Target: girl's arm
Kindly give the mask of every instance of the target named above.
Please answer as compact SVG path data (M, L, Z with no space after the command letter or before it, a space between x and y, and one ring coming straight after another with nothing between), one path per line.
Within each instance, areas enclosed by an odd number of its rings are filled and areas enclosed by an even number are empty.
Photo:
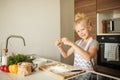
M63 47L59 46L61 47L58 47L59 50L62 56L65 58L69 56L73 53L73 48L72 47L67 51L65 51Z
M77 45L76 44L72 44L71 46L78 51L80 55L84 57L84 59L88 60L88 62L91 58L95 57L94 56L97 52L97 47L95 46L91 46L88 51L86 51Z
M67 38L63 38L62 41L63 43L72 47L72 49L73 49L77 50L80 55L83 56L84 59L89 60L97 53L97 46L95 46L95 45L90 47L88 51L86 51L80 47L76 44L72 42Z
M62 39L60 39L55 42L57 43L55 43L59 50L62 56L65 58L71 55L73 52L74 51L72 47L69 49L67 50L69 51L65 51L65 50L62 46Z

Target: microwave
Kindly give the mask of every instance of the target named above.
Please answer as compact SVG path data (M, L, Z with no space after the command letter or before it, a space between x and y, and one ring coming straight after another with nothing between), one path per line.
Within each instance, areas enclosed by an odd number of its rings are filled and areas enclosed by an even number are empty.
M120 18L116 18L112 19L102 20L102 25L104 34L105 33L120 33Z

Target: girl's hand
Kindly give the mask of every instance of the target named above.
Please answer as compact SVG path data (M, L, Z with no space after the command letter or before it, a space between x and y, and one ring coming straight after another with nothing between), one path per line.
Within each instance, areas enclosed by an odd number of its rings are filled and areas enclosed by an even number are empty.
M59 47L62 46L62 40L60 39L56 41L55 44L55 45Z
M70 45L72 45L72 41L65 37L63 39L62 37L62 42L66 45L72 46Z

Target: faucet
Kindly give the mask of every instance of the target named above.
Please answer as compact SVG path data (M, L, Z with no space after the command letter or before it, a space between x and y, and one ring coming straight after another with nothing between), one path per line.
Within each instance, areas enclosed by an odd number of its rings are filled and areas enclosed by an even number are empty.
M8 40L11 38L21 38L23 41L24 47L26 44L25 43L25 39L21 36L15 35L11 35L7 38L6 42L6 46L5 53L9 52L8 51Z

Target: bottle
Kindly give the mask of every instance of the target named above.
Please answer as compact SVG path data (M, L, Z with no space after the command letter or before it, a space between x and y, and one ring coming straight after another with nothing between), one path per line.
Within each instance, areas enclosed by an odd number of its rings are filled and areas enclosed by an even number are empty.
M6 53L5 49L3 50L2 59L2 65L7 65L8 61L8 57Z
M0 53L0 66L2 63L2 53Z
M2 63L2 42L0 45L0 67Z

